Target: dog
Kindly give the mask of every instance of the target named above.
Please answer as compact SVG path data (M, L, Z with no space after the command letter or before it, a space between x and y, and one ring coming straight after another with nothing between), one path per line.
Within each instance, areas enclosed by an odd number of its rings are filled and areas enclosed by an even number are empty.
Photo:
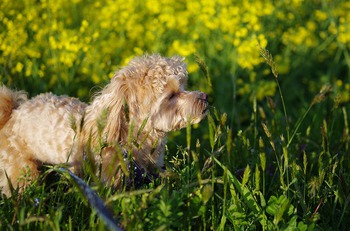
M131 172L134 178L140 176L155 176L160 172L164 171L164 157L167 133L199 122L207 115L208 103L208 96L201 91L185 91L188 74L183 58L176 56L169 58L154 54L134 58L127 66L118 70L107 85L94 96L91 104L86 104L75 98L64 96L57 96L51 93L41 94L31 99L27 99L27 94L22 91L13 91L4 86L0 86L0 189L4 195L11 195L11 187L18 187L21 191L32 179L36 179L40 173L39 169L44 164L58 165L63 163L74 173L81 174L84 160L88 159L96 165L95 171L103 181L117 188L121 185L123 177Z

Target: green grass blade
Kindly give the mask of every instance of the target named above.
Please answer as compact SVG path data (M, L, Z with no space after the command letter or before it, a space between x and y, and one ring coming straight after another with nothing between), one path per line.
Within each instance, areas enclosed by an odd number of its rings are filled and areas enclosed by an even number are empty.
M236 177L227 169L227 176L233 184L238 192L242 197L244 201L251 211L257 214L261 213L261 209L255 200L253 195L247 187L242 187L242 185ZM212 155L213 160L223 169L225 170L226 168L226 166L221 163L218 159L213 156Z

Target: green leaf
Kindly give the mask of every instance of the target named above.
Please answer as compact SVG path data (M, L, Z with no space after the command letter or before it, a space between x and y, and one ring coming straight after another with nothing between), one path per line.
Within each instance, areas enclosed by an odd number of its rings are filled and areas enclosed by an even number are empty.
M242 185L236 177L228 170L227 169L227 174L228 178L235 187L240 195L241 195L243 200L248 207L253 213L257 214L261 213L261 209L255 200L254 196L253 195L247 187L242 186ZM226 168L218 159L213 156L212 155L213 160L222 168L224 169Z
M258 164L256 164L255 171L255 189L256 191L260 191L260 171L258 167Z
M204 204L205 204L209 201L213 194L213 189L211 185L210 184L206 184L202 189L202 199Z
M281 196L277 198L276 196L271 196L268 202L268 207L267 205L266 211L267 213L274 216L274 220L273 221L276 226L282 219L285 212L289 207L289 200L285 195L281 195Z
M209 128L209 139L210 145L213 151L215 143L214 130L216 126L215 127L215 123L211 115L209 113L208 115L207 118L208 116Z
M250 177L251 170L249 165L246 166L248 167L246 167L243 175L242 184L242 188L244 188Z

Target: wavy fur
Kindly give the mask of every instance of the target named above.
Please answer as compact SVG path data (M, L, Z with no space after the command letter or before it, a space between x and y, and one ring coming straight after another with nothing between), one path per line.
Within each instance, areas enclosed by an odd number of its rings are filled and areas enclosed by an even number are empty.
M5 194L10 194L9 186L5 175L7 174L11 183L16 186L24 187L28 182L20 182L24 173L31 178L37 177L40 173L37 169L42 163L55 164L65 163L75 172L80 172L83 160L88 156L98 165L102 166L102 172L95 171L107 183L118 187L121 183L120 159L121 153L126 153L130 150L134 161L146 172L152 173L162 171L164 164L164 154L167 132L185 127L189 123L197 123L205 116L207 105L207 97L205 93L185 91L185 86L187 79L187 70L182 58L176 56L171 58L162 57L158 55L147 55L133 59L126 67L119 70L110 81L93 99L89 106L77 99L66 96L56 96L50 93L42 94L27 101L24 92L9 91L5 86L0 88L0 152L0 186Z

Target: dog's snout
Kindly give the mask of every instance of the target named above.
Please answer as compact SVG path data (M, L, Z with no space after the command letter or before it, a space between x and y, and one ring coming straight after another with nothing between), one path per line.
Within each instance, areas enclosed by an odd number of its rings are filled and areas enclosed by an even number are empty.
M199 98L205 101L208 101L208 95L205 93L201 92L199 97L201 97Z

